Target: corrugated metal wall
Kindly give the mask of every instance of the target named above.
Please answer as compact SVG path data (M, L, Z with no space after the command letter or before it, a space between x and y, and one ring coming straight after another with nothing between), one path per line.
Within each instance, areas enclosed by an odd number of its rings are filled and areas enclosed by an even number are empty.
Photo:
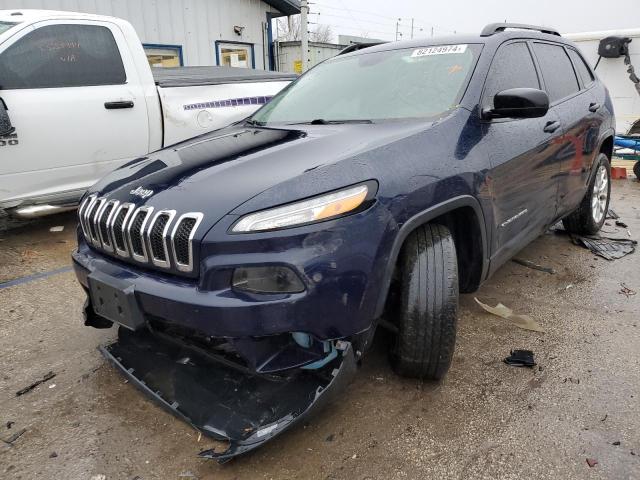
M266 51L264 30L267 12L277 11L260 0L0 0L0 9L11 9L28 8L72 11L94 13L119 17L132 23L143 43L152 44L177 45L183 46L184 65L216 65L215 40L233 41L254 44L255 60L256 68L264 68ZM233 32L234 25L246 27L241 36Z

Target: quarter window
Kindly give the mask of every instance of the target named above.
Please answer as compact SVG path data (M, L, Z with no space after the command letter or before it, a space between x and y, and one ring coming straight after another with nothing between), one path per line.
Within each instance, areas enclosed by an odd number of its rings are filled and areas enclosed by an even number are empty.
M126 84L126 74L116 42L110 30L104 26L64 24L41 27L30 33L5 50L0 56L0 89L29 89Z
M534 43L534 50L540 65L546 88L551 103L555 102L573 94L580 90L579 84L571 62L564 48L557 45L538 43Z
M534 64L531 55L527 46L524 42L518 42L505 45L499 49L495 56L488 75L485 90L485 105L492 108L494 96L501 91L513 88L534 88L539 89L540 85Z
M593 73L592 75L591 71L580 54L576 51L572 49L568 49L568 53L572 60L578 74L582 80L583 85L586 87L590 85L594 80Z

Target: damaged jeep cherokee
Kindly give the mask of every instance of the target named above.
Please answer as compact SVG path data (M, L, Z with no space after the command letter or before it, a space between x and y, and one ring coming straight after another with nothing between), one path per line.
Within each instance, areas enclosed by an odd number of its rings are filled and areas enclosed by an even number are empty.
M459 292L472 292L509 258L560 219L570 232L595 233L604 222L610 194L609 172L614 128L610 96L575 47L552 30L526 25L494 24L476 36L411 41L352 48L310 70L245 121L150 154L114 171L88 191L79 209L78 250L72 255L76 273L88 296L84 311L86 325L101 328L119 325L118 341L101 349L104 355L144 392L207 435L229 442L226 451L204 451L200 455L222 461L262 445L344 389L379 326L392 338L389 358L396 373L423 379L439 379L448 371L454 352Z

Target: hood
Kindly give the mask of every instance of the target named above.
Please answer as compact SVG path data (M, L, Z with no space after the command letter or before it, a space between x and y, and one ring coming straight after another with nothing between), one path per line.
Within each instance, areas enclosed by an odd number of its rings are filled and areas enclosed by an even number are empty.
M343 160L355 158L364 152L384 146L400 138L425 129L429 124L414 121L373 124L308 125L285 128L257 128L239 125L228 127L157 152L129 163L111 173L90 190L108 198L140 205L144 203L157 209L173 209L179 212L203 212L209 228L224 216L262 192L326 166L334 166ZM279 204L294 200L278 195L273 204ZM323 192L307 192L307 196ZM262 205L262 209L272 205Z

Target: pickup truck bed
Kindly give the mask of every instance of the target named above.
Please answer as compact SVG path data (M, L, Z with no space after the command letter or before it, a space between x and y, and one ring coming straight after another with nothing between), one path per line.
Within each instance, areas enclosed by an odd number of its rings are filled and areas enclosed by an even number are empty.
M152 69L152 73L157 86L166 88L175 87L214 85L233 83L245 83L275 81L292 81L296 78L295 74L221 66L197 66L195 67L157 68Z

